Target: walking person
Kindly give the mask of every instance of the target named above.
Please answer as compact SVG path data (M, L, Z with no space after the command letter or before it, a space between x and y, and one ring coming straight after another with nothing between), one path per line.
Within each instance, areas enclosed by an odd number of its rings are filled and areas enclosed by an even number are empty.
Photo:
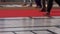
M37 7L41 9L42 12L45 12L46 8L45 4L45 0L35 0Z
M46 17L47 16L49 16L50 18L50 14L53 4L53 2L54 0L48 0L47 9ZM55 0L56 3L60 6L60 0Z
M44 12L46 11L46 0L41 0L42 4L42 8L41 11Z
M32 6L32 0L29 0L29 3L28 2L27 4L27 0L24 0L24 2L23 6L27 6L25 5L29 4L30 7Z
M41 0L35 0L36 6L37 4L36 8L42 8Z

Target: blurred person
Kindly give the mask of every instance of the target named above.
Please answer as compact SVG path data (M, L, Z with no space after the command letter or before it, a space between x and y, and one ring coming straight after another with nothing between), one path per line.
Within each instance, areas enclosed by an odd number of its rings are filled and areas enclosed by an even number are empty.
M35 0L36 6L37 4L36 8L42 8L41 0Z
M23 6L26 6L28 4L27 1L28 0L24 0L24 2ZM29 6L32 6L32 0L29 0Z
M47 16L49 16L50 18L50 14L53 4L53 2L54 0L48 0L47 9L46 17ZM56 3L60 6L60 0L55 0Z
M40 8L42 12L45 12L46 8L45 4L45 0L35 0L35 2L38 8Z
M44 12L46 11L46 0L42 0L41 3L42 1L42 7L41 11Z

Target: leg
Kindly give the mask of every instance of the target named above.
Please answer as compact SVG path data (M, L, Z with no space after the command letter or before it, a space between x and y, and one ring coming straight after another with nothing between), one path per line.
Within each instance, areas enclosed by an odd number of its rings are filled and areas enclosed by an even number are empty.
M41 2L41 0L35 0L35 2L38 8L39 6L41 8L42 7Z
M47 12L50 13L53 3L53 0L48 0L47 8Z
M23 0L23 6L26 6L27 4L27 0Z
M60 7L60 0L55 0L55 1Z
M47 14L45 15L49 16L50 14L51 9L53 4L53 0L48 0L47 9Z
M45 0L42 0L42 10L41 11L45 12L46 11Z
M32 4L32 0L30 0L29 4L31 5L29 5L31 8Z
M45 8L45 0L42 0L42 8Z

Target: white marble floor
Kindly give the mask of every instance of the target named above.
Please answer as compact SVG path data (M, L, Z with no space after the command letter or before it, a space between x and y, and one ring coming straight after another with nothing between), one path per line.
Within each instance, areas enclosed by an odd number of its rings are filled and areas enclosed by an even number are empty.
M46 17L31 17L33 18L25 17L19 17L7 18L0 18L0 34L59 34L60 30L58 27L55 26L60 25L60 16L53 16L52 18Z

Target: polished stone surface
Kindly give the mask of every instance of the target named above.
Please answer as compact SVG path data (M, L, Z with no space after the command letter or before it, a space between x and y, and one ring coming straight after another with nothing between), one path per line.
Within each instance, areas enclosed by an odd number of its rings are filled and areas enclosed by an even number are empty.
M54 26L60 25L60 16L53 16L51 19L50 17L32 17L32 18L29 18L29 17L13 17L13 18L0 18L0 34L52 34L52 33L43 29L47 29L50 30L56 33L59 34L60 31L60 29ZM40 30L44 30L44 31L40 31ZM49 26L49 27L46 27L46 26ZM45 26L44 28L43 26ZM38 30L37 32L36 30ZM50 26L52 26L50 27Z

